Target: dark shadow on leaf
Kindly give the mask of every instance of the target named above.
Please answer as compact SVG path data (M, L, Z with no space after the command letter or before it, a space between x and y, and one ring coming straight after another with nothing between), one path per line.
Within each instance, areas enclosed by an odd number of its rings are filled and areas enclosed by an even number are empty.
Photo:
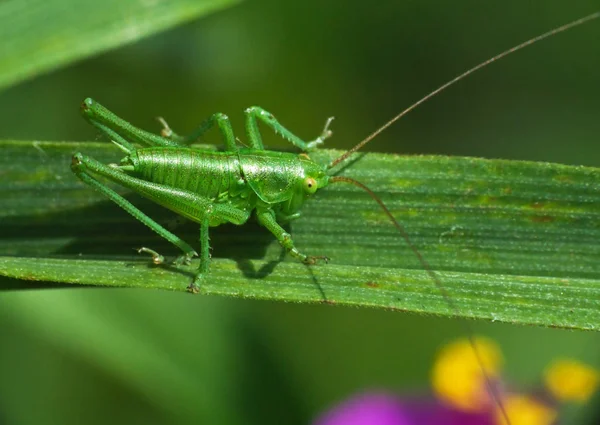
M281 263L284 259L286 255L286 251L282 248L279 256L277 259L269 261L257 270L249 259L236 257L232 258L236 261L238 268L243 272L244 276L250 279L261 279L266 277L272 273L275 269L277 265Z
M144 246L163 254L168 261L180 254L179 250L132 217L110 201L101 201L90 206L40 215L26 215L3 218L0 234L0 255L31 256L80 256L85 259L128 258L140 258L134 250ZM274 242L273 236L252 219L242 226L224 225L210 229L212 255L216 258L233 258L245 260L264 258L267 247ZM182 222L176 214L134 194L124 196L160 224L199 250L199 224L190 221Z
M318 281L311 267L307 265L306 267L308 270L310 274L312 280L321 295L322 301L322 302L327 303L328 301L324 291L322 287Z
M344 170L351 167L356 163L362 159L366 154L366 152L358 152L345 161L343 162L341 166L337 166L334 168L338 170L333 174L336 175L341 174Z
M54 289L73 288L76 286L69 284L32 280L24 280L11 278L3 276L0 276L0 292L17 291L21 292L25 290ZM77 285L76 288L93 287L96 287L92 285Z

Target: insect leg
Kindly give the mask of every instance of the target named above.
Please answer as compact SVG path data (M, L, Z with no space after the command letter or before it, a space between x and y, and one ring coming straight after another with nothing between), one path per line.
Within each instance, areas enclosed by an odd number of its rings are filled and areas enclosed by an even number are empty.
M189 289L197 293L201 280L208 270L210 259L208 237L208 226L229 222L235 224L243 224L250 217L250 211L237 208L229 204L223 204L213 203L210 199L191 192L176 189L139 179L129 175L122 171L117 167L111 167L78 153L72 158L72 170L83 182L98 190L158 234L181 249L184 253L175 260L175 264L188 264L192 257L198 255L194 249L184 241L167 230L142 212L135 206L111 189L97 180L93 175L98 175L132 190L147 198L199 223L201 227L200 237L201 243L200 266ZM155 263L158 256L152 255ZM146 252L153 253L145 248Z
M83 103L81 109L85 118L104 135L115 142L126 151L131 151L135 148L127 140L147 146L175 147L188 145L198 140L202 135L216 124L221 131L227 151L237 151L233 130L228 117L221 113L216 113L203 122L197 130L187 137L182 137L172 134L166 138L138 128L117 116L106 108L91 98L86 98ZM165 121L160 119L164 127L168 129Z
M184 201L189 203L191 207L199 208L196 206L204 204L203 208L203 212L196 211L195 214L200 220L196 219L200 224L200 264L197 272L192 282L188 287L189 292L197 293L201 287L202 281L209 271L210 258L209 233L209 226L227 222L240 225L246 222L250 215L250 211L242 210L227 204L222 204L214 203L208 199L194 194L193 193L189 200Z
M280 134L285 140L287 140L300 149L305 152L315 148L324 142L324 140L331 136L333 132L328 129L333 117L329 118L320 136L314 140L309 142L304 141L281 125L272 114L257 106L253 106L245 110L246 120L246 131L251 147L255 149L263 150L264 148L258 125L258 120L262 121L272 129L276 134Z
M280 223L285 223L283 224L290 222L299 218L303 215L300 211L295 213L286 215L287 214L280 213L276 213L276 218L279 224Z
M199 291L203 280L209 271L210 259L209 230L210 225L219 224L223 222L229 222L235 224L242 224L246 222L250 215L250 211L242 210L234 207L228 204L222 204L214 203L208 198L200 196L190 192L186 192L178 193L174 192L160 191L155 194L167 200L169 204L179 203L180 207L193 216L194 220L200 223L200 264L192 282L188 287L189 291L196 293Z
M308 256L300 252L295 246L290 234L285 231L279 224L276 219L273 210L269 208L263 208L257 207L257 213L256 213L259 223L268 229L276 238L279 242L289 253L291 255L306 264L315 264L318 260L329 261L328 257L322 256Z
M222 113L215 113L209 117L209 118L202 122L198 128L188 136L183 137L174 135L172 139L176 141L179 145L188 145L199 140L202 135L209 130L216 124L223 135L226 151L236 152L237 150L234 133L228 116Z
M94 188L106 196L138 220L165 239L182 250L184 254L178 258L178 262L189 262L191 258L197 255L196 251L188 244L184 241L164 228L112 189L98 181L91 173L99 174L106 178L115 182L120 183L124 177L138 181L141 186L144 182L133 178L114 168L105 165L81 154L77 152L72 159L71 169L78 178L88 185ZM127 186L132 188L131 184Z
M176 142L138 128L126 121L116 115L91 98L86 98L81 106L81 112L85 119L100 131L104 135L114 141L115 133L132 142L147 146L151 146L176 147L180 145Z
M210 259L209 234L209 219L208 216L202 220L200 224L200 266L192 282L188 287L189 292L198 293L203 279L207 274L209 270Z

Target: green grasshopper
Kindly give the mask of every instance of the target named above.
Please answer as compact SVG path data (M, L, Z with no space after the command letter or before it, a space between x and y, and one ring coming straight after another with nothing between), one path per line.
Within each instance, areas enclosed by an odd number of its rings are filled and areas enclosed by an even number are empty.
M311 142L304 142L280 124L272 114L259 107L251 107L246 110L246 126L249 148L238 148L229 118L221 113L212 114L191 136L181 137L174 134L163 119L164 128L161 137L134 127L88 97L82 104L82 113L89 122L127 154L118 165L106 165L79 153L73 156L71 169L83 182L97 189L162 237L184 251L176 260L174 264L189 264L197 253L192 247L149 217L115 191L98 181L94 176L100 176L139 193L143 196L183 216L200 224L200 266L189 288L194 293L209 270L209 228L225 223L242 225L249 219L253 210L259 223L270 231L290 254L306 264L315 264L318 260L329 261L326 256L308 256L296 248L290 234L279 225L300 217L299 209L306 199L331 182L344 180L327 175L327 169L311 160L307 153L333 134L329 129L332 118L328 119L322 134ZM301 150L300 154L265 150L258 127L258 121L262 121ZM225 151L205 151L188 146L216 124L225 140ZM139 251L152 253L154 263L162 263L162 256L146 247ZM130 141L145 146L137 149Z
M286 251L305 264L313 265L320 261L329 262L327 256L310 256L298 251L291 236L280 224L300 217L300 208L305 201L327 185L339 182L350 183L366 191L381 207L418 259L457 316L460 312L447 293L438 276L411 242L407 233L377 196L363 184L347 177L335 176L333 169L410 111L452 85L493 62L541 40L600 17L599 11L524 42L489 59L461 74L427 95L397 115L354 147L327 165L319 164L310 159L309 153L333 134L329 129L332 118L328 119L322 133L314 140L305 142L281 125L272 114L257 106L247 108L245 124L248 148L238 148L230 122L226 114L216 113L206 120L190 136L181 137L172 132L164 120L161 136L134 127L88 97L82 104L82 113L87 120L126 154L119 164L106 165L80 153L73 155L71 167L76 176L105 195L133 216L183 252L176 260L174 264L189 264L198 253L184 241L153 220L116 192L96 179L101 177L125 187L187 218L200 224L200 265L189 287L190 291L197 292L209 270L209 228L225 223L244 224L254 212L259 223L272 233ZM277 152L265 150L258 126L261 121L302 152L298 153ZM206 151L188 146L214 126L218 127L224 139L225 151ZM499 396L489 377L484 373L490 392L506 422L510 423ZM164 258L150 248L141 248L140 252L151 253L155 263L161 263ZM485 368L480 358L469 326L465 324L473 348L485 373Z

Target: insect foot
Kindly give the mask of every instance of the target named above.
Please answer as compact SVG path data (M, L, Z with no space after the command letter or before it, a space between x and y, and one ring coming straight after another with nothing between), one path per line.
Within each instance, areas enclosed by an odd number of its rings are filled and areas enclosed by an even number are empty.
M204 280L206 276L206 272L199 272L199 273L195 275L193 281L188 285L187 290L189 292L193 294L198 294L200 291L201 284Z
M149 248L144 247L140 247L137 251L139 254L143 253L147 253L151 255L152 257L152 263L156 265L159 265L164 263L164 256L161 255L155 251Z
M179 256L173 261L173 265L179 266L180 265L186 265L186 266L191 264L191 260L193 257L199 255L194 251L190 253L183 254Z
M193 294L198 294L200 286L194 282L187 287L187 291Z
M164 118L159 116L160 117L156 117L156 119L160 124L162 127L160 132L161 136L169 139L177 137L173 131L170 127L169 125Z
M330 261L330 258L326 256L308 256L303 260L304 264L311 265L315 265L320 260L324 261L325 265L326 264Z
M333 133L329 128L329 127L331 123L334 119L336 117L329 117L327 120L323 130L321 134L318 138L311 142L307 143L307 148L308 150L313 149L324 143L325 140L333 135Z

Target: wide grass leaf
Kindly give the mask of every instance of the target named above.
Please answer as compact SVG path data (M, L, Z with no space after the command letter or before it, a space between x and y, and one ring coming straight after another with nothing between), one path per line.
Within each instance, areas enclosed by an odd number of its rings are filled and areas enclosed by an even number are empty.
M0 3L0 85L0 89L72 62L140 39L147 36L189 21L212 11L238 2L239 0L109 0L100 1L88 0L76 2L68 0L5 0Z
M212 259L210 279L200 288L202 293L288 301L356 305L426 313L481 318L510 322L596 330L600 329L600 169L543 163L457 157L368 154L358 155L339 174L354 177L373 189L405 227L412 241L437 274L457 309L453 309L380 208L364 192L340 183L321 190L302 208L303 216L289 227L299 249L311 255L331 256L331 264L308 267L288 258L268 231L252 222L242 226L222 226L211 230ZM166 255L177 255L176 250L102 196L80 182L69 171L70 156L78 150L107 163L118 161L122 155L110 143L69 143L0 141L0 200L0 275L32 282L137 287L185 291L198 262L189 267L151 266L148 257L137 255L134 249L146 245ZM197 247L198 225L179 221L176 215L133 194L124 195L155 219ZM324 164L341 152L322 150L310 156ZM0 280L6 288L33 287L11 279Z

